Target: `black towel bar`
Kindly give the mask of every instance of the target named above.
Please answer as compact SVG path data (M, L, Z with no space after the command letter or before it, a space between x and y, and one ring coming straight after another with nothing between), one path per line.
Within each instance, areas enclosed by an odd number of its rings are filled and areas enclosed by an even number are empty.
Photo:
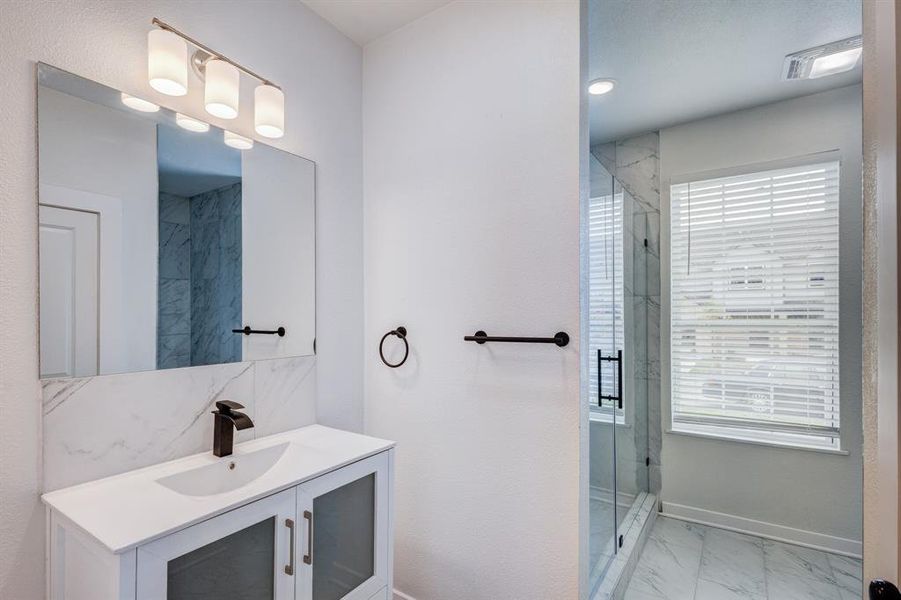
M464 337L464 341L473 341L479 344L483 344L487 342L535 343L542 343L555 344L560 347L565 347L570 341L569 335L565 332L558 332L552 337L522 337L500 336L489 336L483 331L479 330L473 335Z
M250 326L246 326L242 329L233 329L232 332L247 335L255 334L276 335L283 337L286 335L286 329L283 327L279 327L275 330L253 330Z

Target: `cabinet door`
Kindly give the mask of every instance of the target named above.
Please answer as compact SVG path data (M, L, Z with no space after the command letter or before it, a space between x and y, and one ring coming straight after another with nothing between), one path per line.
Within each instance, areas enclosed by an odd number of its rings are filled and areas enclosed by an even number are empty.
M390 475L389 456L387 452L360 461L301 485L298 489L298 519L302 532L303 544L298 548L301 577L298 581L298 597L307 600L368 600L388 584L389 554Z
M137 557L137 600L289 600L295 598L295 530L296 490L289 489L210 519L138 548Z

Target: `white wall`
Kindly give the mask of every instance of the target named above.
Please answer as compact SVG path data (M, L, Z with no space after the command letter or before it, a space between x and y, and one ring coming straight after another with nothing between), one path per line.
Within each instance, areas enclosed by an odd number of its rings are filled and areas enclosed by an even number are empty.
M668 434L663 437L663 501L860 542L861 536L862 423L861 418L861 154L862 150L861 87L856 85L674 127L660 131L660 174L664 233L662 274L669 273L667 220L670 181L675 177L834 150L841 152L840 261L840 350L841 446L849 455L838 455ZM668 311L664 308L661 327L666 334ZM668 350L664 340L663 363L668 365ZM668 282L664 280L664 306L667 302ZM663 403L668 402L664 376Z
M243 356L246 361L281 356L301 356L314 354L315 326L315 286L311 286L315 273L315 164L258 144L253 151L242 154L242 254L243 319L245 323L259 323L257 327L268 329L283 326L291 333L285 337L261 335L242 336ZM293 255L286 262L285 249L291 249ZM298 226L284 226L293 223Z
M483 2L454 2L367 46L364 52L364 168L366 312L366 432L398 440L395 579L397 590L420 600L577 598L579 573L579 123L579 2ZM478 345L461 339L479 329L498 335L551 335L563 329L573 337L569 347L510 344ZM376 353L380 336L399 325L407 326L411 353L403 367L389 370ZM396 357L397 341L392 338L388 356Z
M104 266L101 272L100 367L99 374L117 373L155 369L156 363L157 316L158 192L156 123L48 88L43 88L39 95L41 169L40 182L48 196L47 185L65 189L52 190L54 198L42 197L41 202L53 204L62 200L66 206L101 212L101 254ZM111 210L79 202L82 195L64 190L86 191L106 196L115 208ZM120 231L108 231L111 220ZM110 265L107 256L119 261L117 265ZM119 247L106 247L115 239Z
M41 392L38 380L37 325L37 188L35 61L43 61L122 90L163 103L182 112L207 118L201 107L202 89L194 86L188 96L178 99L155 94L146 81L146 36L156 15L283 85L287 96L286 136L274 145L317 162L317 342L318 416L322 423L357 429L362 428L362 312L361 49L296 1L242 2L52 2L17 0L0 3L0 125L6 150L0 154L0 326L0 518L0 598L31 600L43 597L43 513L37 497L41 486ZM145 401L168 394L176 400L184 395L216 392L213 382L228 375L211 367L177 372L100 377L90 380L127 403L131 390L145 389ZM297 376L273 380L272 373L298 374L293 362L265 361L267 377L255 377L257 387L281 398L298 387ZM252 136L252 111L245 109L229 129ZM196 372L194 386L181 387L185 372ZM250 102L252 82L245 81L241 101Z

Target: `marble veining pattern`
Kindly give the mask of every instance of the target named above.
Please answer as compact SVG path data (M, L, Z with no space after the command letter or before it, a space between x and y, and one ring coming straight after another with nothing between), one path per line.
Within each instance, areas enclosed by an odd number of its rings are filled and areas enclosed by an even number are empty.
M860 560L811 549L658 516L625 595L626 600L859 600L862 596L862 566Z
M157 335L157 368L164 369L191 366L190 340L191 322L190 289L191 265L191 241L189 200L182 196L161 192L158 201L159 230L158 253L158 282Z
M317 383L314 357L306 356L274 360L259 361L255 363L254 384L255 412L257 423L255 428L257 436L264 436L304 426L316 422L316 407L314 402L307 400L316 398Z
M190 197L191 239L191 365L217 364L240 361L242 356L242 338L231 331L242 326L242 287L241 206L242 188L240 183L231 185Z
M212 418L210 414L216 400L231 399L243 404L256 426L239 433L237 440L242 441L316 423L316 392L315 357L301 357L190 368L70 379L43 380L43 431L44 491L50 491L208 450L212 443Z
M659 212L660 206L658 154L659 142L659 136L656 131L616 142L615 156L616 160L616 178L623 186L642 206L645 212Z

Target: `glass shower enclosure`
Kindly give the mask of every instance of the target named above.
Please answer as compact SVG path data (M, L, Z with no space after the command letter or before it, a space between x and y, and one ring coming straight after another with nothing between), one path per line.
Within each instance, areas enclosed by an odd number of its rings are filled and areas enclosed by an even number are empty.
M587 315L589 334L588 398L590 421L589 462L589 569L591 590L596 589L619 551L649 489L647 351L647 217L644 209L623 187L611 171L597 157L591 155L591 189L588 211L588 308Z

